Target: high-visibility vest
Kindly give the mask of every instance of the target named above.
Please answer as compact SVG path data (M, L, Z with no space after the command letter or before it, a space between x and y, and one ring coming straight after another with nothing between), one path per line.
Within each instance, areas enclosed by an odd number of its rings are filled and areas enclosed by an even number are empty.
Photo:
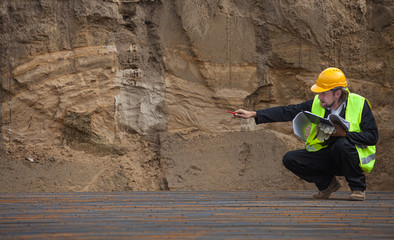
M364 106L364 102L367 101L369 105L370 105L368 100L361 96L353 93L349 93L349 95L346 108L345 119L350 122L350 132L361 132L360 125L362 115L362 111ZM376 156L376 146L365 146L355 145L359 156L360 162L359 166L364 172L369 173L372 169L374 165ZM305 144L306 150L310 152L318 151L323 148L327 147L327 145L322 145L322 141L320 141L316 138L317 126L316 124L312 124L311 128L310 133ZM320 102L317 94L314 100L312 106L311 112L319 116L324 117L325 113L325 109L321 107Z

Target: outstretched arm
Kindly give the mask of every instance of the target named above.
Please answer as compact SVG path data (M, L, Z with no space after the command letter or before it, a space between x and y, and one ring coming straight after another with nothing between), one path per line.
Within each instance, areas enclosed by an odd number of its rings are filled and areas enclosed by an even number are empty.
M254 117L257 124L273 122L282 122L289 121L293 120L298 113L302 111L311 111L312 103L313 103L313 99L296 105L282 106L275 107L257 110L258 111L249 111L241 109L235 111L235 117L237 117L245 119Z

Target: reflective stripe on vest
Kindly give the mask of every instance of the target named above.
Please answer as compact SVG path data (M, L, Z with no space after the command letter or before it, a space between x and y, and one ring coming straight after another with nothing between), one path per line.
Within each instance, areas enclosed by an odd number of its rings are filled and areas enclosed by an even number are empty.
M349 131L352 132L361 132L360 125L363 107L366 100L369 103L364 97L349 92L349 95L346 108L345 119L351 123ZM369 173L372 169L374 165L376 157L376 146L365 146L361 147L356 145L356 147L360 160L360 167L364 172ZM318 151L321 149L327 147L320 144L323 143L315 138L316 134L316 124L312 124L309 136L305 144L306 150L312 152ZM325 111L320 105L320 100L318 99L318 95L316 95L312 106L311 112L324 118Z
M366 157L362 158L360 158L361 162L361 164L367 164L374 160L375 160L376 156L376 154L374 153Z

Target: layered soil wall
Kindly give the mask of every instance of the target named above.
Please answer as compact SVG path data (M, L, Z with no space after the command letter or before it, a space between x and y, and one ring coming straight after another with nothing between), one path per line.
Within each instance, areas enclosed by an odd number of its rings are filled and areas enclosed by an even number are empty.
M286 151L302 148L303 144L292 132L292 123L276 123L256 125L253 120L234 119L224 111L242 108L252 110L283 105L295 104L314 98L310 90L320 71L332 65L345 71L350 91L364 96L370 101L379 129L376 167L367 177L368 190L394 190L392 155L393 129L393 24L394 6L392 1L341 0L331 1L161 0L74 0L66 1L44 0L5 0L0 3L0 116L1 192L26 191L115 191L138 190L221 190L315 189L312 185L298 179L283 167L281 160Z

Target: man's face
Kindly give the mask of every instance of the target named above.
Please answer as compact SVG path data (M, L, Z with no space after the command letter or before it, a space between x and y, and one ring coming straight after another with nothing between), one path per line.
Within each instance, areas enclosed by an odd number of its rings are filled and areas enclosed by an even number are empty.
M318 93L321 107L325 109L330 108L335 108L336 103L338 102L338 97L337 99L333 91L329 90L324 92Z

